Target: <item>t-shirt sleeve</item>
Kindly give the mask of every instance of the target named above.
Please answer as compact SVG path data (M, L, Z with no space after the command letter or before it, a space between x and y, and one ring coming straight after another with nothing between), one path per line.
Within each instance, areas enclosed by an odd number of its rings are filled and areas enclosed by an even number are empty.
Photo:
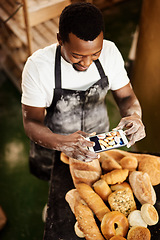
M114 91L115 90L117 90L123 87L128 84L130 80L129 79L126 71L124 65L124 61L121 54L118 49L115 45L116 44L113 44L112 49L110 53L111 55L110 59L108 73L109 71L109 77L108 75L109 81L110 89Z
M38 107L46 107L46 99L45 95L42 90L39 73L35 63L30 59L28 59L24 67L22 74L22 92L21 103L22 103L29 106Z

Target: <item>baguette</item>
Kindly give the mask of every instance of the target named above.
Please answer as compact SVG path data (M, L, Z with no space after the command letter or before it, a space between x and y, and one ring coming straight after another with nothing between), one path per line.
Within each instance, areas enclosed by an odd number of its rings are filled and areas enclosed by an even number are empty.
M95 193L93 189L88 185L84 183L82 183L77 185L77 189L81 198L85 201L90 208L95 214L100 221L102 221L103 216L108 212L110 212L109 208L107 207L99 195Z
M75 207L75 213L76 219L78 223L78 226L80 229L84 234L86 240L104 240L103 236L102 236L98 227L96 223L92 212L88 206L83 204L82 202L76 202Z

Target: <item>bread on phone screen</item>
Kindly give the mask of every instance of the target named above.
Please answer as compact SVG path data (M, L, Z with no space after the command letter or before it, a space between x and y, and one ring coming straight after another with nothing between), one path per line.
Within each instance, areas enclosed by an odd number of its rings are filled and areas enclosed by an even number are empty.
M138 226L147 227L147 223L143 220L141 213L141 211L139 210L135 210L131 212L128 217L129 225L132 226Z
M102 198L102 200L106 202L108 198L108 196L112 193L111 189L106 182L107 181L105 181L102 179L101 179L97 181L93 184L94 191Z
M136 209L137 209L133 194L131 189L129 188L122 188L124 189L117 190L110 194L108 198L108 202L110 206L112 211L118 211L122 213L126 216L128 216L129 213Z
M109 208L107 207L99 195L88 185L84 183L80 183L82 184L77 184L77 187L76 187L81 198L86 202L89 207L95 214L100 221L102 221L103 216L108 212L110 212Z
M154 189L151 183L149 175L140 171L133 171L129 176L129 181L132 188L134 194L138 200L142 205L145 203L149 203L153 205L156 203L156 194Z
M105 174L100 177L105 180L107 183L107 184L111 185L110 184L112 185L117 183L121 183L125 181L128 176L129 171L126 169L115 169L117 170L112 170L112 171Z
M143 227L139 226L133 226L135 227L131 227L129 231L128 230L127 240L150 240L151 238L151 234L148 228Z
M157 211L153 205L149 204L145 203L147 204L143 204L141 207L141 213L142 217L146 223L150 226L157 224L159 220L159 216Z
M69 160L69 165L71 174L73 181L73 182L75 186L80 183L85 183L91 186L92 186L92 184L100 178L101 174L101 169L100 164L97 158L96 160L95 160L91 162L84 162L71 158Z

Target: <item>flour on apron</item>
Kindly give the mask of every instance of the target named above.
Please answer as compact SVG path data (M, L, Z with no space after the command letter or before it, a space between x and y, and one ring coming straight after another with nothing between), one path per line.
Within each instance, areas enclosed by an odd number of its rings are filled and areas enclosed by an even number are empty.
M47 114L45 118L45 125L52 130L51 131L55 133L64 135L71 134L79 130L89 133L95 132L98 134L109 130L109 124L107 111L105 102L105 98L108 90L108 79L105 75L104 71L99 60L94 61L100 75L100 79L93 85L85 91L79 91L61 88L61 50L59 45L56 52L55 69L55 84L54 95L53 100L51 106L47 110ZM55 160L59 161L59 157L56 157L57 151L44 148L32 142L31 141L30 155L29 160L31 173L32 173L39 178L45 180L50 180L50 175L51 169L54 165Z

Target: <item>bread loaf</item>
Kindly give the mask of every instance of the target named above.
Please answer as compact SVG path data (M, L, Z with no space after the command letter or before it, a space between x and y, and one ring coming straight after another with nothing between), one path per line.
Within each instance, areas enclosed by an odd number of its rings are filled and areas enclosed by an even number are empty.
M110 212L109 208L107 207L99 195L95 193L93 189L88 185L84 183L82 183L77 185L77 189L81 198L85 201L90 208L95 214L100 221L101 221L104 215L108 212Z
M134 194L138 200L141 204L148 203L154 205L156 201L156 195L155 191L152 186L149 176L147 173L145 173L138 171L133 171L129 176L129 181L132 188Z
M80 183L85 183L91 186L92 186L92 184L100 178L101 173L101 169L100 164L98 160L98 159L91 162L84 162L71 158L70 157L69 162L70 170L73 181L73 182L75 186Z
M108 172L113 170L116 169L122 169L121 165L115 160L111 157L109 156L108 156L107 152L102 152L101 154L100 152L100 157L99 161L101 162L101 166L104 172Z
M86 240L104 240L103 236L102 236L98 227L96 223L92 212L88 206L83 204L82 202L76 202L75 207L75 212L76 220L78 221L78 225L80 229L84 234Z

